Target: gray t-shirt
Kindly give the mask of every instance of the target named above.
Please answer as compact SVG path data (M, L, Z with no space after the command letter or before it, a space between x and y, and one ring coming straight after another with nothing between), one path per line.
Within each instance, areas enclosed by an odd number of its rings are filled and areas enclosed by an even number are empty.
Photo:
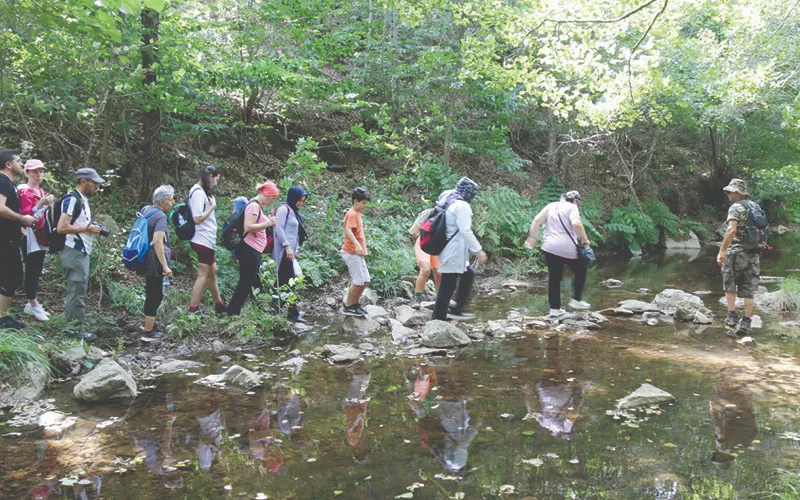
M142 216L147 216L153 210L158 211L148 219L148 236L152 242L154 233L158 231L164 231L164 249L166 261L169 265L171 257L171 250L169 246L169 236L167 218L166 214L161 210L153 206L147 206L142 211ZM160 276L163 271L161 264L156 254L155 247L152 245L146 258L146 275L153 276Z

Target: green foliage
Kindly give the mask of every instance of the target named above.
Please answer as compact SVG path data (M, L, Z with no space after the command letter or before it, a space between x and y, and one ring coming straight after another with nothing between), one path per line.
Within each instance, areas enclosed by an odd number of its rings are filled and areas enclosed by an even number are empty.
M533 210L537 213L543 209L548 204L559 200L562 195L566 192L566 187L560 182L556 178L552 177L539 191L534 199L533 206Z
M644 246L658 244L659 234L658 229L652 218L646 214L642 214L635 205L632 203L626 206L613 208L611 217L605 228L609 235L610 240L622 247L627 248L633 252L640 252Z
M535 213L529 201L514 190L505 186L493 185L480 191L474 209L473 229L488 252L508 253L522 252L524 239Z
M415 176L413 182L423 191L424 195L434 203L438 195L445 190L454 188L460 176L443 164L432 162L424 162L414 169Z
M589 190L583 197L583 201L580 205L580 210L581 218L590 240L594 244L605 242L605 237L599 232L599 228L601 228L604 222L603 220L604 216L603 211L602 201L596 191Z
M20 378L25 377L29 371L28 364L31 363L38 368L42 368L49 371L49 366L47 357L38 342L28 334L9 331L0 331L0 373L5 378L9 377Z
M417 274L415 268L416 264L413 247L409 241L407 230L410 223L405 218L393 216L373 217L364 216L364 228L369 254L366 258L372 280L370 286L382 294L390 296L396 294L397 279L402 276Z
M770 202L777 212L769 216L775 220L786 219L794 221L800 221L800 172L800 165L793 165L789 164L779 168L767 169L754 169L747 172L756 181L751 190L751 196L756 200Z
M653 198L645 202L642 207L645 214L650 218L657 228L663 229L669 235L681 235L680 223L679 219L676 215L672 213L667 205L657 198Z
M685 498L692 500L705 500L709 499L722 500L734 500L740 498L739 494L735 491L734 486L718 478L713 477L707 477L695 478L691 484L691 490L684 489Z
M784 306L782 309L796 312L800 310L800 278L793 275L786 278L780 285L780 289L784 296Z
M282 189L286 190L293 185L301 184L310 189L314 182L320 180L327 165L324 161L320 161L316 152L320 146L315 140L308 138L300 138L296 144L296 149L289 157L286 163L286 168L283 170L280 181L280 185Z

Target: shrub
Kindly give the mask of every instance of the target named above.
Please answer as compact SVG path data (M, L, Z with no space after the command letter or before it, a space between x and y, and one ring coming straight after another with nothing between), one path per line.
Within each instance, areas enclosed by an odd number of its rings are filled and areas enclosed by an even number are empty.
M453 189L460 176L444 164L427 162L416 167L416 175L415 184L435 200L435 198L438 194L447 189Z
M0 332L0 373L3 373L3 378L7 379L9 375L15 377L22 376L28 372L28 362L43 368L49 369L48 360L46 355L39 344L32 338L25 333L5 332Z
M518 253L523 251L522 245L524 241L532 219L535 214L530 202L512 189L504 186L494 185L479 192L478 199L474 207L473 229L482 242L487 251L503 253Z
M652 218L646 214L642 214L634 204L630 203L629 205L622 207L617 207L613 209L610 221L605 227L611 239L622 248L626 248L633 252L641 252L642 247L658 243L659 235L658 229Z

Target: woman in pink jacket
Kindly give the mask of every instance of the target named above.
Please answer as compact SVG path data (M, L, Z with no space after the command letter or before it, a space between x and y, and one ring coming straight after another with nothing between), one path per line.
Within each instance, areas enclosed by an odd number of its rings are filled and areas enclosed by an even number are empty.
M38 286L48 248L41 232L44 224L44 212L54 199L53 195L48 195L41 186L44 178L44 165L40 160L32 159L27 161L24 167L27 183L17 186L21 214L33 216L39 220L36 226L26 229L24 260L25 264L25 276L24 281L26 294L28 301L23 312L40 321L49 321L49 315L37 300Z

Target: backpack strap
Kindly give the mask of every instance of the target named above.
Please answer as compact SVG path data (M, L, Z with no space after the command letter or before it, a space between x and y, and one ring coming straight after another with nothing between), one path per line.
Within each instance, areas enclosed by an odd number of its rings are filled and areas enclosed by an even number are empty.
M73 214L71 214L71 218L70 225L73 225L77 219L80 215L83 209L83 200L81 196L77 191L73 189L73 190L69 192L66 196L75 197L77 202L76 207Z
M190 214L191 212L191 198L193 193L198 189L202 190L203 188L195 184L189 191L187 197L187 201L186 203L189 209ZM206 196L206 200L204 202L204 211L208 201ZM196 216L192 213L192 217Z

